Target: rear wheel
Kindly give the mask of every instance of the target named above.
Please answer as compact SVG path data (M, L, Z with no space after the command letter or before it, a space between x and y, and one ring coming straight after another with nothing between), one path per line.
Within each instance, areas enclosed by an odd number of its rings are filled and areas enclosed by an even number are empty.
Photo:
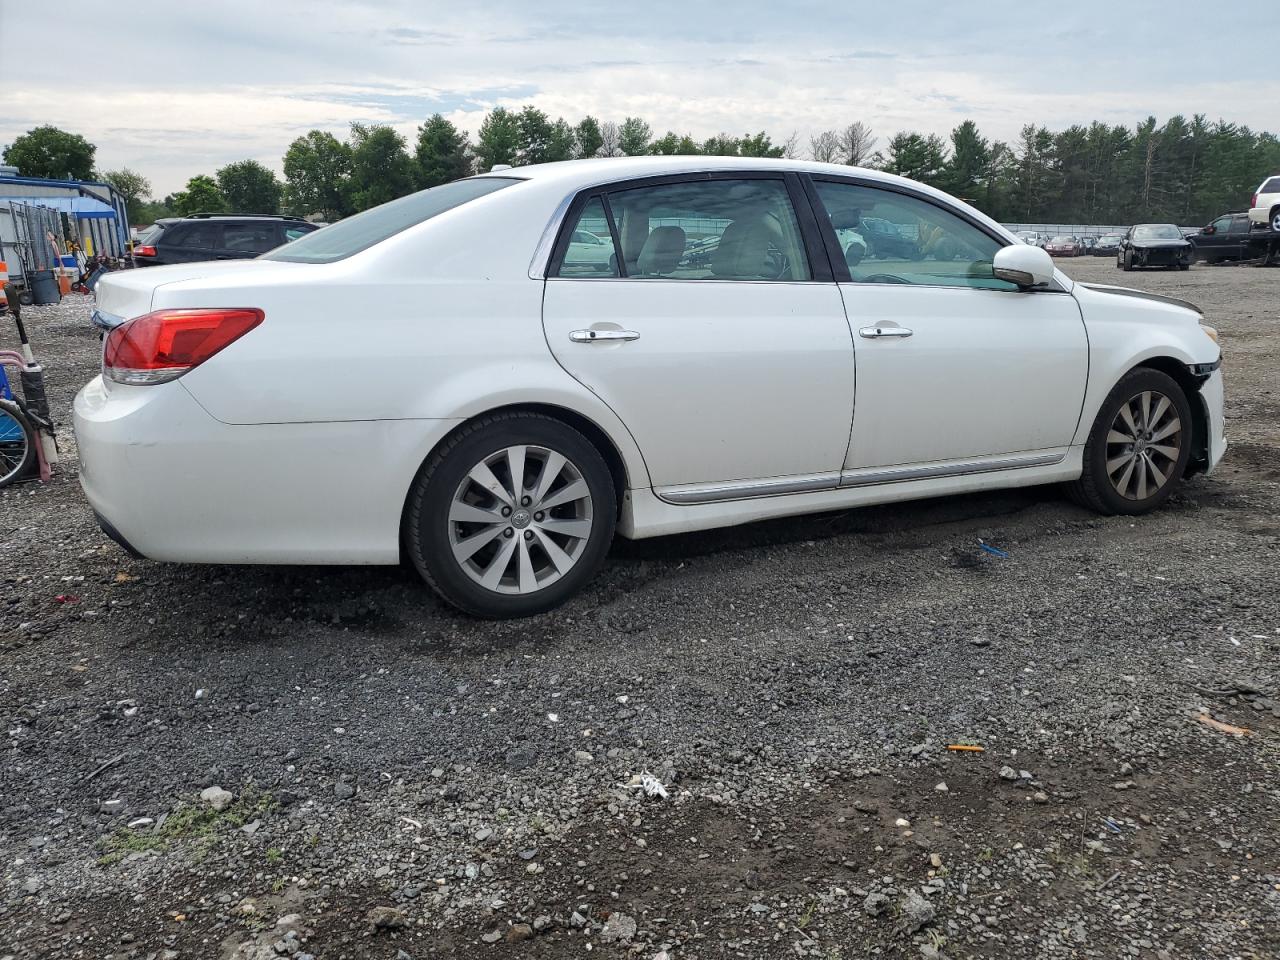
M36 435L31 425L15 402L0 399L0 488L5 487L28 475L32 471L36 455Z
M1082 477L1067 487L1075 500L1103 514L1139 514L1153 509L1165 501L1181 481L1190 455L1192 436L1191 404L1179 384L1168 375L1149 368L1137 368L1124 376L1104 401L1085 446Z
M485 618L510 618L540 613L560 605L585 585L601 566L615 531L617 503L612 477L600 453L580 432L561 422L538 414L515 413L487 416L463 429L430 458L410 494L406 534L407 551L422 576L444 599L465 612Z
M1270 213L1270 227L1272 231L1280 233L1280 206L1276 206Z

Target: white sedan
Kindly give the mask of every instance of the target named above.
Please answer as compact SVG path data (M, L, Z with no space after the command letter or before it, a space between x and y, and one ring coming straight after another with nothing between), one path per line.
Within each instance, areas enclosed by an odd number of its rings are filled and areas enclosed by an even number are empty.
M478 616L511 617L548 610L582 589L603 562L615 532L635 539L777 517L992 488L1064 482L1079 500L1102 513L1140 514L1162 504L1188 472L1213 470L1224 452L1222 376L1216 334L1192 304L1137 291L1072 282L1048 258L976 210L932 188L882 173L828 164L731 158L658 157L577 161L494 172L423 191L336 223L253 261L199 263L107 274L98 288L99 321L109 327L102 370L74 403L83 487L106 532L133 552L160 561L234 563L395 564L406 556L447 601ZM857 230L864 217L891 225L900 242L871 259L848 258L839 234ZM605 247L579 256L585 231Z

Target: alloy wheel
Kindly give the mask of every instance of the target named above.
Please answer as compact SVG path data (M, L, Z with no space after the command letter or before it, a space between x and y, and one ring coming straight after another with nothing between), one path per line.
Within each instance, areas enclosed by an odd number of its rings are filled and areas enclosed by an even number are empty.
M1271 229L1280 234L1280 210L1278 210L1272 214L1271 221Z
M587 481L578 466L555 450L539 445L515 445L491 453L470 469L453 494L448 513L448 539L455 561L471 579L486 589L505 594L530 594L563 578L580 560L593 528L592 499Z
M1169 397L1157 391L1148 390L1135 395L1121 405L1107 435L1107 452L1106 471L1113 488L1125 499L1141 501L1153 496L1165 486L1174 473L1182 448L1182 426L1176 406Z

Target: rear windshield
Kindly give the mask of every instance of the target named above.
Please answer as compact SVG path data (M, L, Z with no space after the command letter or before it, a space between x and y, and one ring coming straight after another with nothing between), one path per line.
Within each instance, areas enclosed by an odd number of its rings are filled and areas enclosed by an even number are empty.
M1266 194L1280 193L1280 177L1272 177L1267 181L1259 191L1259 193Z
M165 229L164 225L159 223L155 223L140 231L136 243L140 245L152 245L154 241Z
M265 255L259 259L305 263L329 263L348 257L415 225L465 203L519 182L516 178L479 177L456 181L396 199L315 231Z

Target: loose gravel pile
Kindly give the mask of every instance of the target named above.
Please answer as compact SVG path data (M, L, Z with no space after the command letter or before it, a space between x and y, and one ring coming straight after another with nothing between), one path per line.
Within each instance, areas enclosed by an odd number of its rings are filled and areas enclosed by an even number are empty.
M0 492L0 956L130 960L487 957L766 957L1269 958L1280 956L1280 593L1276 590L1280 537L1280 271L1239 266L1126 276L1104 259L1065 262L1073 276L1167 292L1199 302L1224 335L1231 449L1218 475L1193 480L1162 511L1140 519L1095 517L1047 488L948 498L615 546L606 570L584 594L553 615L493 625L446 610L407 569L183 567L132 560L99 532L77 485L74 438L63 432L65 460L53 482ZM57 413L65 424L73 392L96 372L99 348L83 298L28 312Z

